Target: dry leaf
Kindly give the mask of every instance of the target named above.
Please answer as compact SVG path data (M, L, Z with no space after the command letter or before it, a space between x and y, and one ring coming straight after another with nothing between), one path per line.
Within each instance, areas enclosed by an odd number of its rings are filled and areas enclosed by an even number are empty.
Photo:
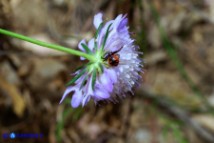
M12 84L8 83L5 79L2 79L4 78L0 76L0 89L7 95L11 98L12 102L13 109L16 115L20 117L22 117L24 113L24 111L26 107L25 101L24 100L21 94L17 88L17 87Z

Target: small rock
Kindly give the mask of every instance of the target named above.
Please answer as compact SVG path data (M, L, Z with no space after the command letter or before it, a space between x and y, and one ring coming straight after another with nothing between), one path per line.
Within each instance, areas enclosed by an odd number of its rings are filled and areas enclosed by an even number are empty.
M66 70L66 67L61 62L53 60L47 59L36 59L34 62L34 68L32 72L32 73L28 79L29 79L30 85L35 88L44 88L44 85L49 82L61 72Z

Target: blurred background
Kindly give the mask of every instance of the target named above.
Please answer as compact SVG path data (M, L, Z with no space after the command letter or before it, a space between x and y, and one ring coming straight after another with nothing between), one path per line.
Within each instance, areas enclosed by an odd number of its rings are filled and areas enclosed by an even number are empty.
M84 108L73 109L70 105L70 95L62 105L58 104L66 87L65 84L72 78L70 73L74 72L75 68L82 64L78 57L34 45L26 42L0 35L0 143L12 142L17 143L35 143L39 142L44 143L121 143L214 143L214 45L214 0L208 0L94 0L0 0L0 27L44 41L58 44L76 49L79 41L84 38L89 40L94 34L95 30L92 24L93 16L98 12L103 12L105 20L113 19L119 14L127 14L132 38L136 39L136 43L144 54L144 71L142 85L135 90L135 96L131 96L115 104L111 103L95 106L92 101ZM36 133L44 135L38 139L4 139L2 134L11 132L20 133Z

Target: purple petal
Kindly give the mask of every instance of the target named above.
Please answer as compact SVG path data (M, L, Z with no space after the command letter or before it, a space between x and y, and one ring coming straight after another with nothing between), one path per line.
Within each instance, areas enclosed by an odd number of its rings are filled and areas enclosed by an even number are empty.
M73 108L77 108L80 104L82 100L83 96L82 97L82 92L77 90L76 90L74 95L72 97L71 104Z
M115 70L113 69L106 69L106 75L107 73L109 78L110 76L110 79L112 82L113 83L117 82L117 75Z
M117 28L117 33L121 40L122 42L123 40L123 44L127 44L127 45L133 42L133 41L130 37L130 36L127 25L128 21L129 20L125 17L127 16L124 16L119 24Z
M128 31L128 27L126 26L128 21L128 18L127 20L126 16L119 15L114 21L113 26L113 30L110 32L109 37L107 40L107 42L105 48L106 51L115 51L122 47L126 44L128 45L129 44L133 42L130 38L129 32Z
M88 81L86 86L85 87L86 92L87 90L87 95L91 95L90 96L94 94L94 92L92 88L92 77L90 77Z
M85 51L81 44L86 44L86 41L84 39L80 41L78 45L78 47L81 51L85 52ZM85 58L84 57L80 57L81 60L85 60Z
M86 76L87 75L82 75L82 76L74 82L77 84L78 84L78 89L80 87L80 83L82 83Z
M93 96L95 100L99 100L97 101L110 98L110 94L105 90L98 89L95 91L95 95Z
M115 33L111 35L111 38L107 39L106 45L105 48L106 51L115 51L119 49L124 46L124 45L120 39L120 38L117 33L113 32Z
M102 43L104 38L107 31L108 26L114 22L114 20L110 20L112 21L109 21L105 24L100 33L98 37L98 42L99 40L98 46L100 47ZM112 28L111 26L110 31ZM110 36L109 35L109 37L110 37Z
M90 78L89 84L87 92L88 95L93 95L94 94L94 90L92 88L92 78Z
M127 44L128 44L133 42L130 37L128 30L128 27L126 26L128 22L128 19L124 17L120 23L117 28L117 32L121 40L125 42L122 43Z
M122 14L121 14L119 15L118 15L114 21L113 26L114 29L116 29L120 23L122 19Z
M94 16L94 20L93 23L96 29L98 29L99 25L101 24L103 20L102 19L103 14L101 13L99 13Z
M112 30L109 34L109 38L107 40L105 48L106 51L115 51L122 47L124 45L122 41L121 40L120 36L117 30L122 20L122 15L120 15L114 20L113 21ZM123 36L125 35L120 35Z
M91 97L90 95L87 95L83 98L82 103L82 107L86 105L89 101Z
M92 39L88 42L88 46L91 51L93 51L94 47L94 38Z
M60 101L60 105L62 102L69 93L75 90L75 87L71 86L69 86L65 91L63 95L61 100Z
M105 70L104 73L101 75L100 80L101 85L109 92L112 92L113 88L113 85L108 74L106 74Z
M117 28L117 30L119 33L124 32L122 31L128 32L128 31L126 26L128 22L128 19L127 18L123 18L120 22Z
M82 106L85 106L89 101L91 97L92 95L93 97L94 92L92 88L92 77L90 77L88 81L86 86L85 87L86 94L83 99L82 102Z
M78 45L78 47L81 51L85 52L85 51L81 44L86 44L86 43L85 39L84 39L80 41Z

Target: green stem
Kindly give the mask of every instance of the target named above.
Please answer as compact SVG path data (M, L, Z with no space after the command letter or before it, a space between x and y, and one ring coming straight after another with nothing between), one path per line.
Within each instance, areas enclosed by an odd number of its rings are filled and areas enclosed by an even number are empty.
M31 38L23 35L19 34L6 30L0 28L0 33L8 36L20 39L34 44L45 47L52 49L53 49L64 52L74 55L80 56L85 58L91 61L95 61L96 60L95 57L86 53L82 52L69 48L68 48L58 45L47 43L34 39Z

